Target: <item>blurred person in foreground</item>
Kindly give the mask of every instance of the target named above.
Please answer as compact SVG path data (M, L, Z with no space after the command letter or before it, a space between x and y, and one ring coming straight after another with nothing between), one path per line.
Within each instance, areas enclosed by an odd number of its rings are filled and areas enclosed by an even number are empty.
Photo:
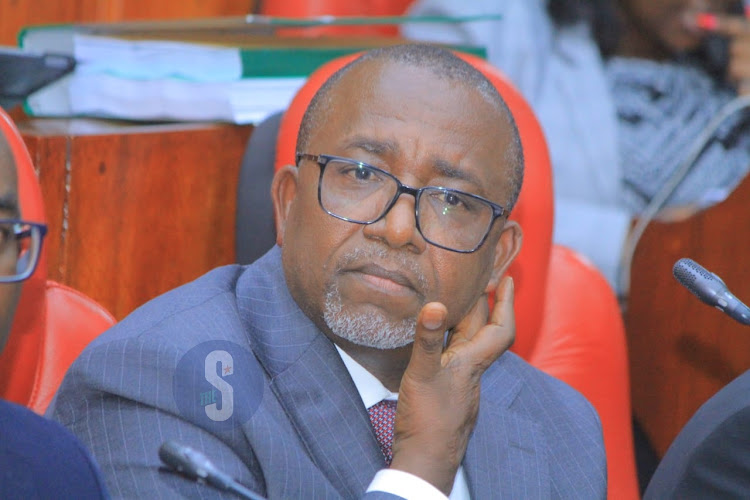
M686 499L717 500L750 498L750 410L750 369L729 383L700 407L683 428L668 449L650 481L644 495L644 500L682 500Z
M417 0L410 11L413 15L502 14L502 20L455 24L415 24L404 27L404 34L417 39L456 43L471 43L487 46L489 60L508 76L529 101L543 127L550 149L554 173L555 213L554 240L587 255L621 295L627 295L627 286L619 281L621 253L633 219L637 217L684 162L711 120L740 93L750 93L750 22L743 17L741 3L735 0L477 0L462 3L449 0ZM681 220L726 198L750 170L750 114L747 110L730 115L709 139L689 173L666 201L658 216L662 220Z
M84 447L72 434L56 422L46 419L23 407L0 399L0 499L56 498L61 499L93 499L108 498L97 467ZM0 353L6 344L20 294L23 281L31 275L37 264L46 227L40 224L23 220L20 214L15 160L6 137L0 132Z
M297 143L297 162L276 172L272 188L279 244L250 266L224 266L143 306L93 342L70 369L56 397L51 414L91 447L113 496L212 496L220 493L161 470L157 450L164 441L177 440L208 455L222 471L267 498L605 498L607 485L605 454L599 419L593 407L576 391L507 351L515 337L512 279L503 275L521 247L521 227L507 218L519 194L523 175L523 154L514 121L498 92L480 72L447 50L415 44L370 51L332 76L314 97L303 118ZM490 312L489 293L497 298Z

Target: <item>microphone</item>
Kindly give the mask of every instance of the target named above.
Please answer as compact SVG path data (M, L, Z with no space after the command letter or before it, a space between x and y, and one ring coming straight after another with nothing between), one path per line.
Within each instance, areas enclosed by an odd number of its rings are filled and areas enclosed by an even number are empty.
M730 292L724 282L715 274L710 272L688 257L677 260L673 268L673 274L677 281L685 287L699 299L706 304L715 307L737 321L745 325L750 325L750 309Z
M167 441L162 444L159 450L159 456L163 463L190 479L201 482L205 482L214 487L224 491L231 491L243 498L251 500L266 500L241 484L227 474L219 470L206 456L194 449L174 441Z

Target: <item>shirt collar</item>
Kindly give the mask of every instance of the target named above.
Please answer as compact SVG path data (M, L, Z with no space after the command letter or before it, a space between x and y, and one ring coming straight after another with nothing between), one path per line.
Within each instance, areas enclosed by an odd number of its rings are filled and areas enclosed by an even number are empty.
M337 345L334 344L344 364L352 379L365 407L369 408L383 400L397 400L399 394L390 391L372 374L356 361Z

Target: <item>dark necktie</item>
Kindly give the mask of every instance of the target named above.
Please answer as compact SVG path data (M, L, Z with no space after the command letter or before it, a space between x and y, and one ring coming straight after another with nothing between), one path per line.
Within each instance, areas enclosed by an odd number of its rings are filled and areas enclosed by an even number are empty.
M387 466L390 466L392 459L393 432L395 420L397 401L383 400L368 409L369 416Z

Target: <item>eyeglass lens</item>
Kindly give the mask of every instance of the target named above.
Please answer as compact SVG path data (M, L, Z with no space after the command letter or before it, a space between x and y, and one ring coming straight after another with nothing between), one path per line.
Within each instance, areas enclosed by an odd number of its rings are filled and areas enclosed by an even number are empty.
M0 281L12 281L16 279L25 279L35 267L39 256L42 238L42 230L38 227L21 221L0 221Z
M326 211L338 217L357 223L371 223L381 218L391 205L398 191L398 181L393 177L383 172L361 164L332 159L326 165L320 181L321 204ZM493 219L493 207L465 193L437 187L423 188L415 204L418 215L418 225L424 238L434 244L458 251L471 251L485 238Z

